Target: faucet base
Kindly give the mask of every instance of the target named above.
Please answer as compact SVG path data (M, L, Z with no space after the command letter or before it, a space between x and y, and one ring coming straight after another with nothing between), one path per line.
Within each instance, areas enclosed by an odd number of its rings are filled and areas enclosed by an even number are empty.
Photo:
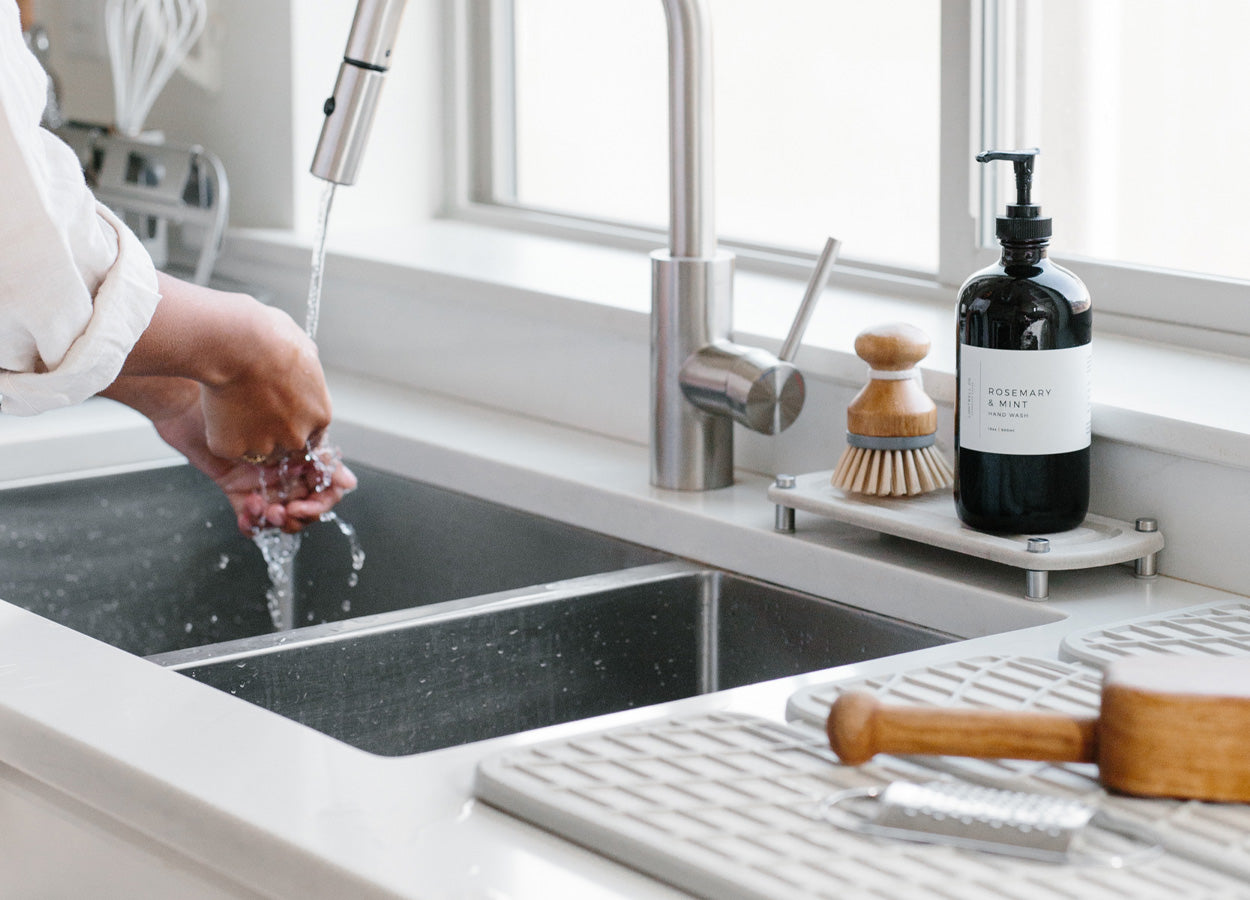
M733 482L733 433L731 420L699 409L688 400L682 388L681 375L686 362L704 347L728 339L732 328L731 316L734 256L726 251L717 251L712 258L674 258L666 250L652 253L651 375L652 379L651 484L666 489L701 491L730 486Z

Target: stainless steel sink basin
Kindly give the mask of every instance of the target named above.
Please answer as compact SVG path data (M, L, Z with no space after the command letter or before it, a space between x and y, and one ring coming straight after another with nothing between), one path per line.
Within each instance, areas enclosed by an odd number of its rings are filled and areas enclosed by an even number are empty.
M411 754L947 642L947 635L755 581L676 561L526 590L432 606L154 657L156 662L356 746L383 755Z
M231 512L219 491L197 471L183 465L0 490L0 598L135 654L147 655L269 633L275 630L266 606L267 574L258 549L237 533ZM367 560L353 587L349 543L333 524L319 524L306 531L297 561L295 619L299 625L328 622L516 588L669 559L665 555L615 539L354 464L361 486L338 506L339 515L356 529Z
M685 562L622 541L357 465L361 487L339 504L339 515L355 527L367 561L353 580L350 543L332 523L307 530L296 566L295 630L276 632L265 603L268 578L258 550L237 532L225 500L201 474L182 466L0 490L0 597L376 754L405 755L946 642L947 635Z

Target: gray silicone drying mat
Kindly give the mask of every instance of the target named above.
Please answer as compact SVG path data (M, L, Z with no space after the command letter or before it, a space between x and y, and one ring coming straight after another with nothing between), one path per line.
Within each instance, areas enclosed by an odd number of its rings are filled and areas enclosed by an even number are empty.
M1160 654L1233 656L1250 655L1250 605L1239 601L1204 605L1154 617L1141 617L1068 636L1061 644L1061 653L1064 657L1102 667L1119 658L1150 653Z
M797 692L788 702L787 717L821 730L837 695L847 690L867 690L886 703L1043 711L1085 716L1098 714L1102 672L1084 664L1010 656L985 656L879 676L818 686ZM927 757L916 762L978 785L1084 798L1101 794L1104 807L1124 819L1154 832L1167 849L1246 880L1250 897L1250 804L1216 804L1193 801L1148 800L1104 793L1098 783L1096 766L1081 764L1055 764L1007 760L981 760L953 757Z
M714 713L642 723L514 750L483 761L477 771L476 795L492 805L699 896L721 900L777 900L924 897L971 900L1009 896L1021 900L1250 897L1249 883L1171 853L1119 869L1055 865L871 837L837 828L819 817L820 802L838 790L934 777L933 772L905 759L884 757L859 768L838 766L820 734L734 713Z

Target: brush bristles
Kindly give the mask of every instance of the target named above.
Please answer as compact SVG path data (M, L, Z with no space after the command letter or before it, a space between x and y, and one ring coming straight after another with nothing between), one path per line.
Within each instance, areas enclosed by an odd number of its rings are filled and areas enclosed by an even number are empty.
M953 469L935 446L904 450L878 450L848 446L840 459L832 477L833 486L846 492L877 496L913 496L947 487L953 483Z

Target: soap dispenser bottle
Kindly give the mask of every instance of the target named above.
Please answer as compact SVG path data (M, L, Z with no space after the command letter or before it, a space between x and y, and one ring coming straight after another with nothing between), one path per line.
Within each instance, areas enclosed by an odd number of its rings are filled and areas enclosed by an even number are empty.
M1087 513L1090 481L1090 386L1092 311L1089 293L1077 276L1046 258L1053 224L1031 200L1033 168L1038 149L1011 152L989 151L975 157L981 164L1003 159L1014 164L1017 198L995 225L1002 252L998 263L972 275L960 289L957 319L957 397L955 421L955 500L959 519L975 529L998 533L1033 534L1069 530L1079 525Z

